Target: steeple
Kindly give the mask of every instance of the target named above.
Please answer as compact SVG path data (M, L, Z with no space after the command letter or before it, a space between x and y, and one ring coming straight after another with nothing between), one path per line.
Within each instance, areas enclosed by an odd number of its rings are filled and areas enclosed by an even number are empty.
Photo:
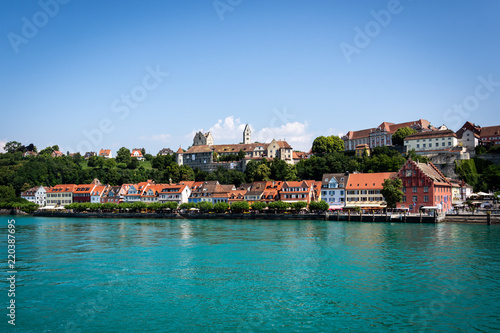
M246 144L250 144L251 142L251 132L250 128L248 124L246 124L246 125L243 132L243 143Z

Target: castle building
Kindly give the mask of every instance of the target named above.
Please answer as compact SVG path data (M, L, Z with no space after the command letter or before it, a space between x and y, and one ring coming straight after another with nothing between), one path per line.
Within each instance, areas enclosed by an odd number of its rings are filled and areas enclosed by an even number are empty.
M251 143L251 129L247 123L242 133L243 143L235 144L223 144L215 145L214 140L210 132L204 134L200 131L194 135L193 144L186 152L179 148L176 155L177 164L190 166L192 169L198 168L204 171L213 171L220 167L231 169L243 170L248 162L253 159L258 159L267 158L271 159L278 158L290 164L294 163L292 147L285 140L277 140L273 139L270 143ZM239 156L232 161L225 159L228 155Z

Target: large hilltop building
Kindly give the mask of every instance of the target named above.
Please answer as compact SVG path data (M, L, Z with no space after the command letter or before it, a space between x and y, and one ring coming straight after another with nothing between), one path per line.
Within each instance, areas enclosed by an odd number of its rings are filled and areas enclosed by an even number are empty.
M251 143L251 130L248 124L244 128L242 135L243 141L237 144L221 144L215 145L214 140L210 132L206 133L199 132L194 135L193 144L185 153L180 147L177 152L176 157L178 165L187 165L194 169L197 168L204 171L212 171L220 167L243 170L248 162L253 159L271 158L270 159L278 158L290 164L294 164L293 149L286 141L273 139L270 143L259 143L257 142ZM225 162L219 161L219 158L230 155L237 155L241 155L235 161Z
M381 123L378 127L354 131L350 131L342 137L346 151L351 151L355 150L357 145L362 145L366 144L369 148L373 149L375 147L388 146L392 145L392 136L398 129L406 127L414 129L418 132L433 130L436 130L430 123L430 122L424 119L418 119L420 120L396 124L388 122Z

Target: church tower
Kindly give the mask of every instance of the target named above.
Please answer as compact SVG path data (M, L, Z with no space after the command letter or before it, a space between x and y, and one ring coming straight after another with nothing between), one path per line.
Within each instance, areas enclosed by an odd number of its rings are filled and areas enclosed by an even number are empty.
M248 124L247 123L243 132L243 143L246 144L250 144L251 142L251 132L250 128Z

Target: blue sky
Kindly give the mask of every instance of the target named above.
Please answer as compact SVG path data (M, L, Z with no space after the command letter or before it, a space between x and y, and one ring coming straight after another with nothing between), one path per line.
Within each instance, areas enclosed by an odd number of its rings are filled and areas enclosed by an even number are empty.
M467 119L482 126L499 125L500 85L500 2L492 0L476 1L433 2L417 0L385 1L212 0L174 1L98 1L66 0L16 1L0 0L2 7L0 14L0 108L1 112L0 145L12 139L26 144L33 143L40 149L56 144L65 152L142 147L154 155L162 148L188 148L197 130L211 131L216 143L238 143L245 123L251 124L254 140L286 139L295 149L308 151L314 138L320 135L341 135L348 131L374 127L385 121L397 123L425 118L436 126L444 124L456 131Z

